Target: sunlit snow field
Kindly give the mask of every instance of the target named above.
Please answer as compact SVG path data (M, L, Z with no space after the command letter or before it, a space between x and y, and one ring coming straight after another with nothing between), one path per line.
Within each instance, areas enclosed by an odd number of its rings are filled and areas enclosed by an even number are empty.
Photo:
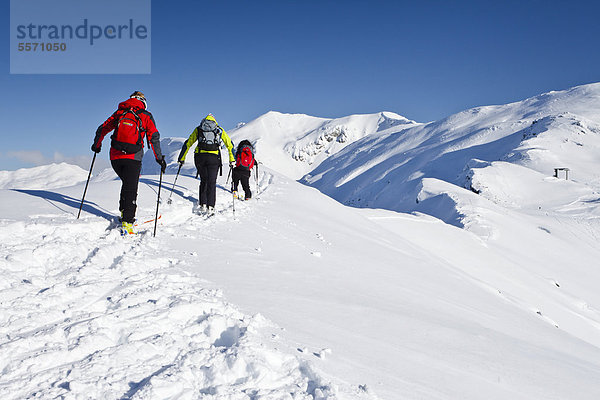
M216 216L209 218L193 213L199 190L193 165L188 161L171 193L182 138L163 138L162 147L170 162L161 189L160 218L153 238L155 210L159 180L155 161L145 158L138 199L138 236L121 238L115 224L120 183L111 170L94 171L80 220L76 217L88 172L66 163L0 173L0 397L4 399L42 398L233 399L600 399L600 170L600 83L542 95L513 104L476 108L424 125L389 112L332 119L270 112L230 132L235 143L247 138L255 142L260 165L258 181L252 176L253 200L232 204L226 169L218 181ZM569 167L569 178L552 176L557 167Z

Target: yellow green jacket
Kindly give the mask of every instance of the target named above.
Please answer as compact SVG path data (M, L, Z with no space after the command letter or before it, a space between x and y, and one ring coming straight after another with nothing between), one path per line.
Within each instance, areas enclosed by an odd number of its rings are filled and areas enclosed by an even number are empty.
M198 127L196 127L184 144L178 158L178 161L184 162L187 153L192 146L197 142L198 138ZM221 132L221 139L223 143L227 149L229 154L229 162L234 162L235 160L234 156L232 151L233 147L232 141L223 128L220 127L217 122L217 126ZM195 153L208 153L212 154L219 155L220 151L218 150L214 151L204 150L200 150L198 145L196 148ZM209 115L204 119L210 120L216 122L215 118L211 115Z

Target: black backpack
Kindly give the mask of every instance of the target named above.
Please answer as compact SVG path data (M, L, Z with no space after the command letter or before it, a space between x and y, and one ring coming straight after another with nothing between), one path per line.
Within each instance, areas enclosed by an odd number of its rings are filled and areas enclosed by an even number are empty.
M201 123L197 128L198 140L198 146L200 150L209 151L219 151L221 144L221 129L214 120L204 119Z

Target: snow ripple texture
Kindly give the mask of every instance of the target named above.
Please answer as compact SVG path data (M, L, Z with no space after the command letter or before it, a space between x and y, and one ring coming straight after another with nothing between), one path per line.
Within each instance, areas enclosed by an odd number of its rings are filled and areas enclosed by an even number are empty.
M179 267L180 261L161 257L158 241L146 234L124 239L103 220L77 221L43 217L31 222L0 222L0 267L3 276L0 285L0 399L43 398L104 399L332 399L337 397L335 386L325 384L306 362L289 353L279 351L266 331L273 325L259 314L252 316L245 315L224 300L219 290L206 288L206 282Z

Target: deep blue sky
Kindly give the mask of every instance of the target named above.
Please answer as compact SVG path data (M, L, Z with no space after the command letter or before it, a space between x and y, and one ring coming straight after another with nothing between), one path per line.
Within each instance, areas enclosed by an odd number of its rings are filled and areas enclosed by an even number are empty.
M96 127L134 90L144 91L162 137L177 136L186 137L204 115L211 111L224 128L233 128L238 122L251 120L270 110L333 117L389 110L421 122L435 120L474 106L512 102L545 92L600 81L600 53L598 47L600 5L593 1L401 1L308 0L170 1L153 0L152 5L152 75L9 75L9 28L0 31L0 170L32 166L37 162L50 161L56 151L67 158L92 155L89 149ZM9 1L4 1L0 7L4 27L9 24ZM28 155L36 159L35 154L23 153L20 160L14 152L41 152L46 160L22 161ZM80 165L89 166L84 158Z

